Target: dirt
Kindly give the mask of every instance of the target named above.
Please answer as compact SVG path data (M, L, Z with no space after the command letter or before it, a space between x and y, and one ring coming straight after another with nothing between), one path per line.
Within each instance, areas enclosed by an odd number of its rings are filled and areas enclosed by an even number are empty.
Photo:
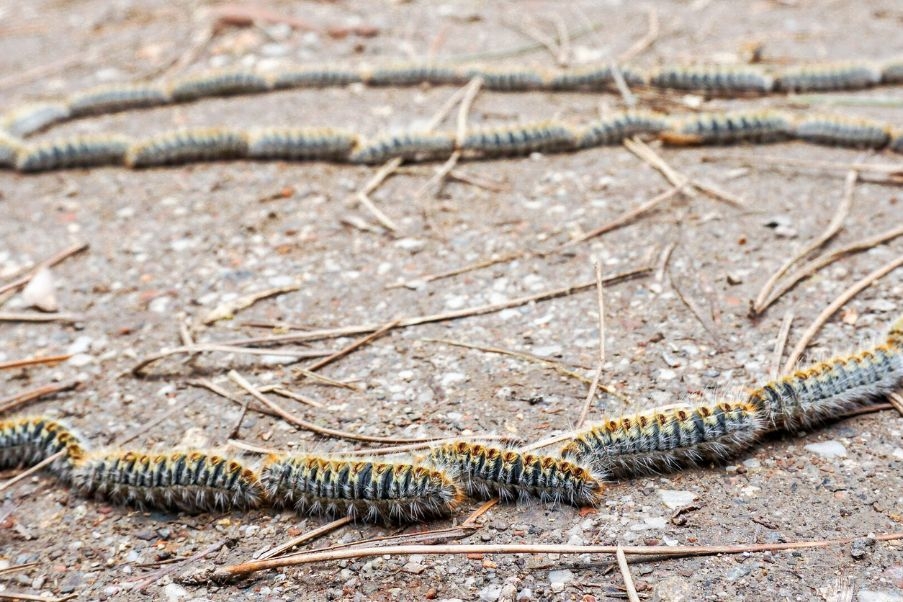
M433 168L422 165L388 180L372 198L399 226L398 234L348 225L376 220L350 197L376 170L328 164L224 163L138 171L110 168L27 175L0 172L0 273L7 276L75 242L88 241L91 248L52 269L61 310L85 316L75 324L0 323L0 361L75 351L68 363L2 372L4 397L54 381L82 380L80 389L31 403L24 412L59 416L98 448L134 434L129 446L157 450L181 445L223 448L241 407L187 382L205 376L238 393L225 374L234 368L257 384L279 383L320 401L322 409L280 399L293 413L332 428L386 437L514 434L531 441L574 427L587 386L535 363L429 341L439 337L547 356L590 377L598 354L597 299L591 290L480 316L396 330L321 370L324 376L357 384L356 392L299 379L280 358L222 354L167 358L142 379L129 372L139 359L179 344L180 321L190 325L198 342L225 341L273 333L249 324L264 322L322 328L377 322L492 303L592 280L594 258L608 274L654 263L668 245L675 244L666 272L607 286L604 379L632 402L601 396L589 419L699 398L732 397L769 377L775 339L786 311L795 315L790 342L846 287L902 251L901 240L843 259L795 288L758 320L748 318L748 303L776 268L826 227L843 192L844 163L900 163L896 156L788 143L769 146L659 151L677 170L716 184L747 202L742 209L704 196L676 199L633 223L562 254L534 255L432 282L393 288L387 286L513 252L551 249L668 189L661 175L622 148L464 164L461 172L496 189L450 181L438 197L417 197ZM195 516L140 512L79 497L41 474L3 492L10 514L0 526L0 563L38 565L0 578L0 591L78 595L79 599L252 600L336 599L595 600L623 598L622 579L608 556L374 557L274 570L229 585L179 583L186 572L240 562L325 522L270 510ZM777 435L727 464L608 485L605 503L594 513L529 504L497 506L478 519L480 530L456 543L546 543L650 545L729 545L856 537L901 531L903 504L903 417L886 410L841 421L799 436ZM274 3L271 10L300 17L319 27L367 25L379 28L376 37L335 37L271 24L220 30L190 69L278 61L358 61L495 51L531 42L515 27L521 15L534 14L540 27L552 32L556 15L574 32L587 22L602 21L597 32L571 41L577 57L609 58L628 48L646 32L646 11L628 2L537 2L511 4L399 2ZM0 4L0 105L10 107L108 81L128 81L186 53L211 20L194 3L112 2ZM888 57L903 51L898 2L656 2L662 33L636 62L736 60L751 43L761 43L767 60L782 62ZM830 600L846 584L860 600L903 600L902 544L867 540L817 549L635 562L631 568L642 598L665 600ZM75 121L38 137L75 132L148 133L185 125L333 125L370 133L426 121L454 91L450 88L370 89L352 87L223 99ZM807 356L810 361L877 342L899 310L903 281L896 271L861 293L821 330ZM470 115L473 124L559 117L579 123L621 102L612 95L481 92ZM884 230L903 219L900 187L862 181L835 247ZM245 443L277 449L335 451L358 447L294 429L281 420L249 412L238 434ZM255 304L230 320L201 328L201 317L230 297L298 281L301 290ZM887 100L880 106L813 107L900 122L901 89L883 88L858 94ZM189 557L221 541L228 544L202 560L188 561L140 592L129 587L169 559ZM310 550L397 532L361 524L339 530L310 543ZM766 164L762 155L832 162L840 167L826 170ZM490 60L499 66L553 62L547 51ZM688 492L696 507L673 520L668 491ZM406 534L450 525L478 506L469 502L459 518L406 528ZM845 455L829 457L806 445L836 441ZM311 342L310 349L338 350L353 338ZM753 100L754 105L787 105L787 98ZM736 106L737 101L712 100L706 108ZM12 298L4 310L23 310L21 298Z

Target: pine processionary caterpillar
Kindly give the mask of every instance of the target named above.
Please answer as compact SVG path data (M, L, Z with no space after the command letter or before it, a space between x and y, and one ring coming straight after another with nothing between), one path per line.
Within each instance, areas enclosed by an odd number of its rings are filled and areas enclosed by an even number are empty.
M787 138L791 126L788 117L783 112L765 110L750 112L701 113L671 120L671 126L659 136L665 144L678 145L731 144L745 141L756 142L768 142Z
M105 165L122 165L127 151L131 143L130 139L116 135L86 135L23 146L17 156L15 166L19 171L30 172Z
M38 103L23 106L8 113L0 120L0 129L15 137L26 137L31 134L42 130L70 118L71 114L68 105L60 103Z
M766 94L774 89L774 78L756 67L746 67L711 65L690 65L688 66L664 66L653 70L648 76L649 86L685 90L695 90L722 94L741 93L753 93Z
M333 516L346 515L362 521L409 522L437 516L448 516L462 502L462 494L458 486L442 472L415 465L351 460L328 459L311 456L273 456L267 457L262 468L261 478L269 498L274 505L294 508L297 512Z
M267 78L252 71L235 69L216 71L190 76L176 80L170 87L170 95L175 102L186 102L209 97L259 93L269 91L273 86Z
M72 432L59 422L44 417L27 417L0 421L0 467L5 468L27 467L38 463L62 450L66 450L66 454L51 464L49 470L63 481L68 481L74 463L79 461L86 454L82 444Z
M363 143L351 153L349 160L353 163L362 163L367 164L380 163L393 158L400 157L410 160L435 158L449 155L455 150L455 137L450 133L403 132L379 137Z
M587 148L606 145L619 144L624 140L636 135L649 134L659 134L666 126L666 120L663 115L648 111L629 111L618 113L590 124L578 132L578 148Z
M357 71L343 68L317 67L287 69L277 72L272 78L272 85L274 89L339 87L361 82L361 76Z
M0 130L0 167L14 167L16 162L16 157L23 147L22 141L6 134Z
M468 79L467 73L462 70L447 66L428 64L401 64L384 66L367 70L362 73L361 80L369 86L410 86L422 84L437 85L464 85Z
M903 57L897 57L887 61L881 66L881 83L886 84L896 84L903 83Z
M867 88L880 83L882 79L882 71L872 64L863 62L841 62L835 63L805 65L785 68L775 76L775 89L780 91L791 92L846 90Z
M459 149L469 154L493 156L502 155L521 155L536 152L558 151L576 148L577 136L571 128L563 124L552 122L541 122L531 124L479 129L467 134Z
M563 457L587 464L602 474L618 479L635 477L639 475L671 471L683 466L696 465L704 461L721 461L749 447L761 433L761 420L756 406L748 403L724 403L681 409L652 411L605 421L599 425L576 435L562 450Z
M103 114L168 104L172 99L164 87L160 86L136 84L138 85L117 85L103 86L76 93L69 97L67 103L73 117L78 117L89 115Z
M528 69L503 70L484 67L475 67L465 71L466 79L480 77L483 81L483 86L486 90L507 92L527 91L545 88L548 77L540 71Z
M255 130L249 134L247 156L252 159L314 160L315 159L346 159L357 141L357 136L349 132L324 128L264 128Z
M163 454L149 454L133 451L90 454L76 464L71 475L73 486L82 493L104 499L113 503L134 505L143 508L178 510L194 513L254 508L264 499L261 484L256 474L235 460L199 452L174 452Z
M614 83L611 67L607 65L586 65L557 73L551 76L548 83L548 89L561 91L590 90L601 90L609 87ZM628 84L633 83L627 79L627 75L623 74Z
M129 149L126 156L126 164L131 167L147 167L171 164L182 164L191 162L246 158L248 150L248 137L243 131L221 128L199 128L197 129L183 129L154 136L134 144Z
M499 498L503 501L525 501L531 498L538 498L546 503L564 503L576 506L596 506L600 503L603 489L601 481L588 470L572 462L552 457L501 449L463 441L446 444L432 449L427 459L432 465L453 475L469 496L481 499Z
M795 125L794 132L795 137L810 143L861 148L880 149L887 145L890 137L889 128L884 124L864 119L853 118L836 115L815 115L805 118Z
M757 407L771 424L790 432L805 429L857 407L865 405L888 394L903 384L903 340L892 329L888 344L833 359L802 369L754 390L750 395L749 402Z
M891 129L889 133L888 149L894 152L899 153L903 153L903 129Z

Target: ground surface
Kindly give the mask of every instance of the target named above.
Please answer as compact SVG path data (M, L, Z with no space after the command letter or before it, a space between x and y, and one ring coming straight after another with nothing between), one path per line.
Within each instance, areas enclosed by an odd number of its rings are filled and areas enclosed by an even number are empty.
M9 275L75 242L88 241L91 249L54 268L61 310L85 315L78 324L0 324L0 361L69 351L78 354L66 364L3 372L4 397L56 380L83 379L80 389L32 404L27 411L62 417L99 448L135 433L134 447L223 446L241 408L186 381L204 375L237 392L224 373L235 367L256 384L281 383L325 404L318 409L280 400L299 416L346 431L400 437L478 433L517 434L530 441L571 428L587 386L531 362L427 341L440 337L534 353L591 376L597 352L596 298L591 291L482 316L397 330L322 370L325 376L358 384L358 392L304 382L273 358L213 354L187 366L179 356L156 365L152 378L128 374L137 359L178 344L182 316L201 342L269 335L251 322L279 322L315 328L378 322L501 301L591 280L593 257L610 273L638 267L676 242L667 272L607 287L605 379L633 401L602 398L590 418L713 395L729 395L768 378L774 341L785 311L796 315L790 343L848 285L903 251L902 240L841 261L794 289L758 321L747 318L748 302L779 264L825 228L842 194L844 169L744 167L762 155L847 163L864 157L857 151L784 144L767 147L661 151L676 169L711 181L748 201L741 209L703 197L676 200L635 223L562 254L524 258L415 287L386 286L512 252L549 249L668 189L659 174L622 148L463 165L465 174L499 185L495 191L453 181L427 202L415 196L432 171L428 166L391 178L373 199L400 227L397 236L350 226L374 218L348 198L375 170L326 164L228 163L136 172L111 168L28 176L0 173L0 274ZM604 558L582 556L378 557L271 571L232 585L182 585L172 580L189 569L239 562L324 522L271 511L193 517L137 512L77 497L47 477L35 477L4 493L10 514L0 528L0 562L40 564L0 580L0 589L78 595L80 599L328 599L598 600L620 597L621 579ZM903 417L886 412L856 417L801 436L777 436L727 465L610 485L598 513L534 505L493 507L465 543L733 544L822 539L899 531L903 504ZM222 30L189 66L421 57L432 49L439 57L515 48L531 41L510 26L530 12L548 32L556 15L574 32L587 22L603 22L596 33L571 41L577 58L615 57L646 33L646 12L631 3L556 3L398 2L274 3L271 9L323 26L374 25L378 36L337 38L276 25ZM190 48L211 20L191 3L116 1L2 3L0 7L0 104L5 108L108 81L127 81L164 65ZM750 42L762 42L766 58L783 61L886 57L902 51L903 12L898 2L715 2L657 2L662 34L637 62L736 60ZM633 565L641 595L650 599L807 600L831 597L845 577L861 600L903 600L903 549L898 542L736 556L659 560ZM183 125L325 124L374 132L427 120L453 92L442 89L335 89L216 100L74 122L52 132L151 132ZM820 358L877 341L903 300L903 282L898 271L859 295L821 331L808 357ZM499 123L556 116L582 122L621 102L613 95L483 94L476 99L471 123ZM903 216L900 187L861 182L838 246L898 224ZM239 433L248 444L281 449L348 450L354 444L320 438L250 412ZM302 290L259 303L230 321L199 328L200 318L225 299L299 280ZM190 563L138 593L128 587L166 558L190 556L226 538L230 544L206 560ZM889 106L841 106L836 111L902 121L903 88L863 93L897 100ZM314 548L387 534L380 528L354 526L315 540ZM490 61L501 66L552 62L542 50ZM674 489L700 506L672 522ZM828 457L805 446L836 441L845 455ZM353 339L312 342L313 349L337 350ZM701 310L704 327L675 290ZM870 162L901 161L888 155L864 158ZM15 297L3 309L24 309ZM407 532L447 526L439 521Z

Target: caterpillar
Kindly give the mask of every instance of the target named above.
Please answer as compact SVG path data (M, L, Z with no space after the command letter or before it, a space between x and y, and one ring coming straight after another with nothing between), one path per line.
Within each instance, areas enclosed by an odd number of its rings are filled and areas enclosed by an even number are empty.
M758 68L742 66L697 65L687 66L662 66L650 72L648 76L649 86L685 90L695 90L722 94L739 93L753 93L766 94L774 89L774 78Z
M837 63L816 64L788 67L778 72L775 77L775 90L789 92L824 91L858 89L870 87L881 82L882 78L882 71L873 64L863 62L841 62Z
M172 101L171 96L164 87L146 84L136 85L118 85L102 86L73 94L68 98L67 103L72 117L79 117L89 115L102 114L163 105Z
M170 96L176 102L185 102L213 96L219 96L260 93L270 90L273 86L267 78L252 71L246 70L221 70L180 78L173 82L169 89Z
M322 514L328 516L346 515L365 522L411 522L433 517L450 515L463 500L461 489L445 473L415 465L352 460L329 459L312 456L281 456L271 455L264 462L261 472L261 479L269 499L274 505L293 508L299 513Z
M546 503L564 503L579 507L600 505L603 487L601 478L579 465L557 458L496 448L465 441L459 441L442 445L430 451L427 460L430 464L453 475L462 485L466 495L481 499L499 498L503 501L525 501L531 498L537 498Z
M86 452L79 438L61 423L44 417L27 417L0 421L0 467L5 469L31 466L46 459L62 450L67 452L49 466L49 470L64 482L69 480L73 465L84 457Z
M317 159L342 159L348 156L357 141L357 136L349 132L324 128L265 128L251 131L248 137L247 157L254 159L312 160Z
M199 452L173 452L162 454L150 454L134 451L90 453L74 464L71 474L72 486L84 495L91 495L118 504L134 505L143 508L174 510L197 513L238 509L242 510L257 507L264 499L264 493L256 473L246 468L236 460Z
M903 83L903 57L897 57L887 61L881 66L881 83L886 84L896 84Z
M369 86L410 86L422 84L439 85L462 85L468 81L468 74L461 70L453 67L429 64L401 64L378 67L364 71L361 76L361 80Z
M271 79L273 89L338 87L361 82L361 75L352 69L334 68L328 67L307 67L286 69L277 72Z
M379 137L363 143L350 154L349 159L352 163L362 163L366 164L379 163L397 157L401 157L409 160L447 156L453 152L455 147L455 137L450 133L404 132Z
M774 426L790 432L806 429L851 409L865 405L888 394L903 384L903 339L892 329L889 343L849 355L835 358L801 369L780 379L768 383L752 391L749 397L749 403L757 407L765 418Z
M620 144L624 139L643 134L658 134L665 129L667 123L664 115L648 111L626 111L628 112L617 113L604 119L592 123L581 130L577 135L577 146L581 149L605 145Z
M587 464L600 473L616 479L630 478L639 475L671 471L683 466L696 465L704 461L721 461L738 453L754 443L762 431L762 423L757 407L750 403L722 403L703 405L690 408L652 411L605 421L591 429L578 433L561 450L562 457Z
M779 140L787 137L790 130L790 122L787 115L781 112L765 110L752 112L742 111L719 113L702 113L671 120L669 128L663 132L660 137L665 144L678 145L729 144L748 141L755 142L767 142Z
M0 167L15 167L16 158L23 146L21 140L8 135L0 130Z
M69 107L62 103L38 103L23 106L8 113L0 120L0 129L15 137L24 137L42 130L70 118L71 114Z
M541 122L530 124L479 129L466 135L460 146L460 150L473 154L493 156L498 155L521 155L536 152L557 151L576 148L577 140L575 132L568 126L552 122Z
M247 135L241 131L222 128L198 128L179 130L154 136L133 145L129 148L126 157L126 165L135 168L187 163L192 162L242 158L247 156L248 148Z
M546 87L547 75L536 70L526 69L503 70L484 67L474 67L464 71L467 80L478 77L483 80L483 87L488 90L507 92L536 90Z
M880 149L887 145L890 137L889 128L883 124L865 119L852 118L836 115L814 115L803 119L792 128L795 137L810 143L863 148Z
M128 137L116 135L87 135L67 138L25 146L17 152L15 168L23 172L30 172L105 165L122 165L127 151L131 143Z

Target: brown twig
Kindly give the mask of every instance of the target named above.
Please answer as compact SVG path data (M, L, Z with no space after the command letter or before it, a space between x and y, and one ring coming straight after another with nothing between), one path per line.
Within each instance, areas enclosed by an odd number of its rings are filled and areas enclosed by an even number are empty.
M534 41L540 46L548 51L552 58L557 62L560 56L561 50L555 39L545 33L532 22L527 22L526 18L522 17L519 24L504 23Z
M794 315L793 310L788 310L785 314L780 327L775 343L772 363L771 378L774 380L780 376L781 362L788 338Z
M0 492L4 491L11 487L15 484L36 473L66 455L67 451L68 450L64 449L55 453L12 478L0 484Z
M144 590L158 580L172 573L177 570L181 563L173 563L158 570L140 581L129 584L132 588L139 592ZM217 552L229 543L230 539L224 539L185 559L183 562L189 563L193 563Z
M738 155L733 155L729 153L714 155L707 155L700 158L704 162L712 162L725 160L739 162L752 167L768 165L810 167L834 171L848 171L852 170L862 173L873 173L883 175L903 175L903 167L899 164L872 164L856 162L850 163L842 163L805 159L764 155L757 153L753 157Z
M602 278L601 267L598 261L594 261L594 270L596 278L599 334L599 354L597 367L582 408L577 420L575 428L580 429L585 422L593 400L595 399L602 373L605 360L605 320L604 297L604 288L602 282Z
M316 408L321 408L325 407L322 403L308 396L290 390L278 385L270 385L258 388L262 393L271 392L277 395L297 401Z
M240 406L244 406L244 401L233 395L228 391L207 379L186 380L187 385L206 389L226 399L235 403ZM279 418L279 414L264 406L255 404L251 405L247 408L253 411L259 413Z
M259 301L299 290L301 285L292 285L272 288L242 296L223 303L219 305L207 314L202 320L202 324L209 325L221 320L233 318L235 313L241 310L252 306Z
M616 61L611 61L609 65L614 83L623 100L626 107L630 108L634 108L637 103L636 97L630 90Z
M419 450L446 443L460 441L461 437L451 437L434 439L427 442L378 448L370 448L358 449L345 452L341 451L335 452L335 455L344 456L368 456L389 455ZM517 442L522 441L519 437L512 435L468 435L468 441L498 441L506 443Z
M254 560L264 560L282 555L285 552L303 543L314 540L352 522L354 518L345 516L297 536L286 542L263 552L259 556L255 555Z
M377 330L353 342L347 346L307 367L307 370L314 372L327 365L332 363L337 360L348 355L357 349L364 346L394 329L399 324L400 320L396 319L387 323Z
M888 393L889 402L892 407L897 410L900 415L903 416L903 397L899 394L895 392Z
M13 290L18 290L28 284L33 276L43 268L49 268L63 261L68 258L89 248L88 243L78 243L42 261L30 268L26 274L7 284L0 286L0 295Z
M903 265L903 254L892 261L875 270L848 288L818 315L810 327L804 332L784 366L784 373L790 373L815 335L829 318L854 296L887 274Z
M76 593L69 594L61 597L48 597L41 595L22 593L20 592L4 591L0 593L0 599L33 601L46 602L65 602L76 598L80 595Z
M616 558L624 583L628 598L630 602L639 602L640 600L632 577L624 550L620 544L618 544L616 550Z
M646 34L638 40L626 50L618 55L618 62L622 64L626 63L630 61L652 46L658 37L660 32L660 25L657 11L653 6L647 9L647 20L648 24Z
M253 445L243 441L235 439L229 439L226 443L227 446L236 448L241 450L263 455L278 454L284 453L283 452L273 448L269 448Z
M408 281L394 283L385 287L388 289L392 289L409 286L410 287L420 283L427 283L437 280L451 277L492 266L501 263L506 263L526 256L528 253L524 251L517 251L517 252L495 257L449 270L433 274L424 275Z
M488 500L483 503L462 522L462 526L468 526L475 525L478 518L483 515L495 506L499 504L500 500L498 498L494 499Z
M43 563L35 561L36 562L30 562L8 566L8 567L0 569L0 576L4 576L12 573L30 569L41 565Z
M10 361L0 363L0 370L9 369L13 369L31 366L40 365L56 364L72 357L71 354L49 356L30 358Z
M43 313L21 312L0 312L0 322L48 323L53 322L70 323L81 322L85 320L84 316L80 314L66 313Z
M73 389L79 385L79 381L68 381L68 382L46 385L21 393L0 399L0 415L22 406L30 402L46 396Z
M297 360L304 359L318 358L330 355L332 352L324 350L306 350L264 349L223 344L200 343L194 345L174 348L147 357L132 368L131 372L136 375L141 375L145 372L145 368L151 364L170 356L185 354L191 355L201 353L230 353L254 355L283 356Z

